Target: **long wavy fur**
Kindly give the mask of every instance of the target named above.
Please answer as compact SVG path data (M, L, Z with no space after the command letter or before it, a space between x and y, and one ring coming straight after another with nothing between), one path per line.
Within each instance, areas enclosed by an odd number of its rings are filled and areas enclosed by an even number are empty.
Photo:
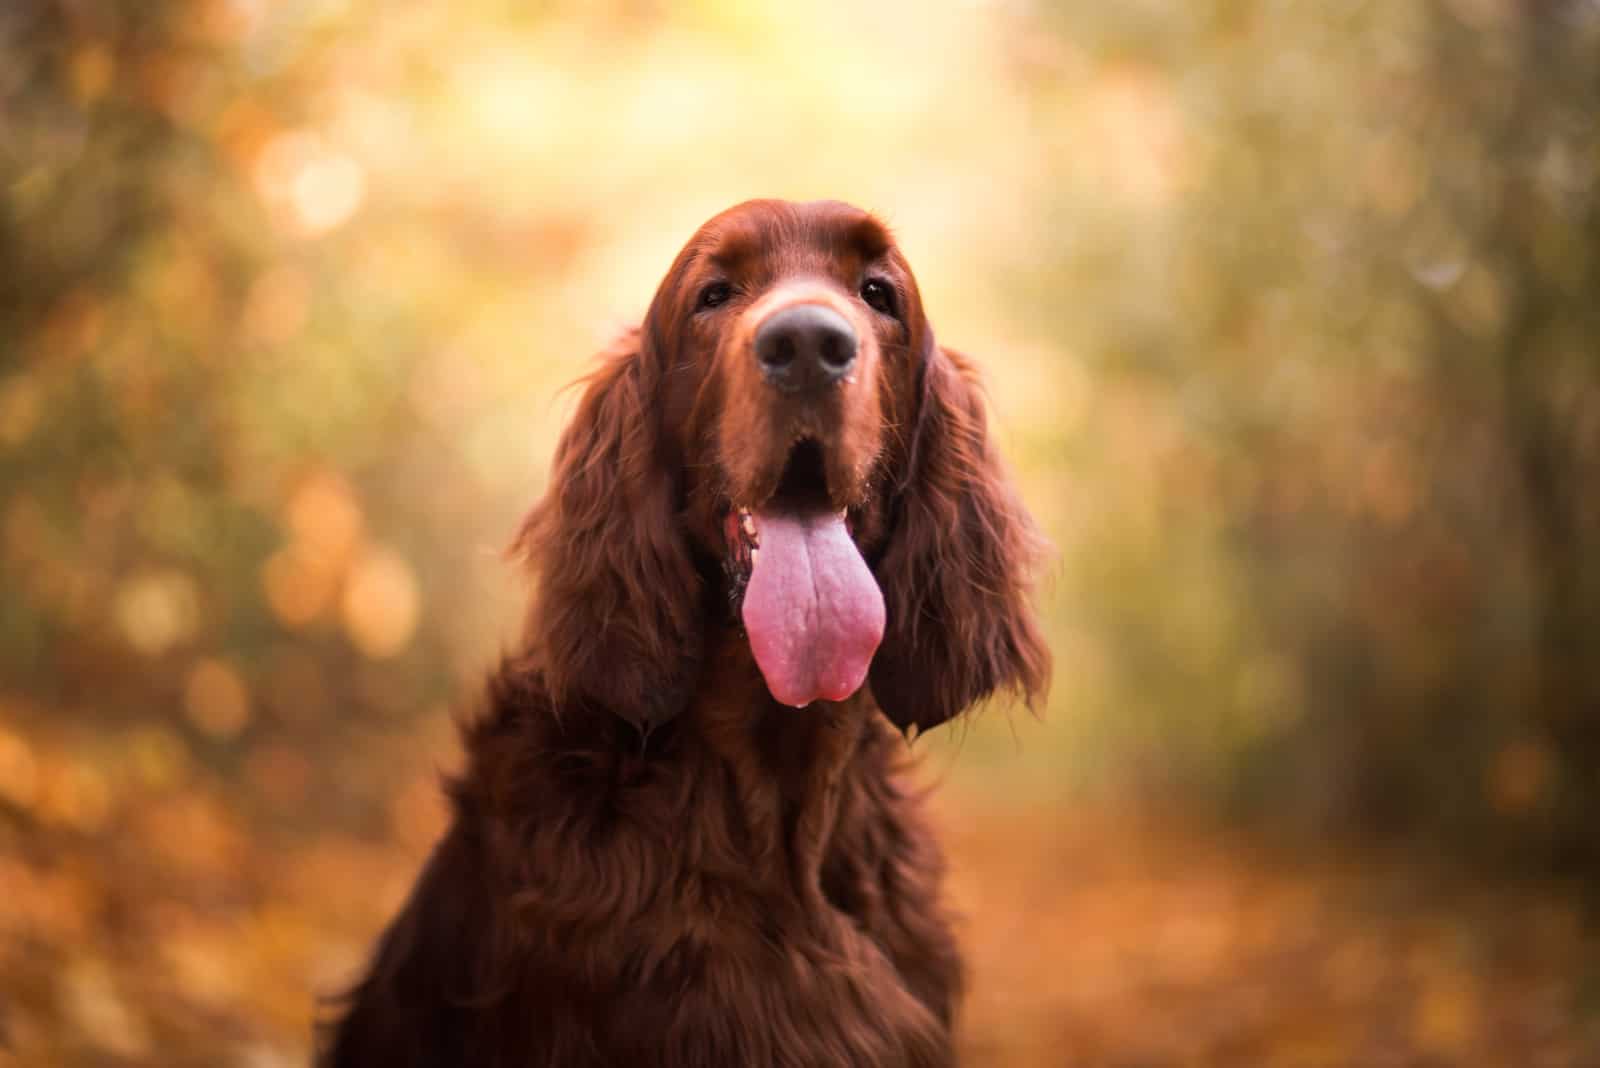
M851 426L883 442L857 532L886 600L889 627L864 690L844 702L788 710L772 701L727 602L702 513L718 489L684 451L724 426L732 405L758 403L721 380L710 358L681 350L695 241L669 272L644 323L602 354L558 446L548 489L520 529L515 547L535 578L524 643L490 677L481 711L464 726L466 769L448 785L455 817L357 985L333 1004L321 1030L319 1064L331 1068L837 1065L932 1068L951 1066L963 968L939 890L943 861L902 774L908 750L894 728L933 727L998 689L1035 697L1047 683L1049 656L1027 604L1038 538L993 448L973 370L963 358L935 346L908 273L904 321L864 320L883 332L882 384ZM881 225L846 206L752 203L729 212L745 243L778 264L844 254L853 241L893 249Z

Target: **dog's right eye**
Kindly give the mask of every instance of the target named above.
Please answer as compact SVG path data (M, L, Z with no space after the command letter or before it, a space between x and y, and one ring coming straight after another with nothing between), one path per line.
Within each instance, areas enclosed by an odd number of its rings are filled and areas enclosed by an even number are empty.
M706 285L700 292L697 303L697 310L701 310L715 308L727 302L732 296L732 288L727 282L714 282Z

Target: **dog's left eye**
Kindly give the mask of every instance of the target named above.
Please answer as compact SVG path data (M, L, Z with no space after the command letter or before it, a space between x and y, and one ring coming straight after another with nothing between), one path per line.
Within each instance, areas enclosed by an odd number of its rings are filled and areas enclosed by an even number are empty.
M697 309L709 309L718 307L727 302L732 296L732 288L727 282L714 282L706 285L700 292L697 303Z
M891 316L895 314L895 291L887 281L879 278L869 278L862 285L860 295L867 304L878 312Z

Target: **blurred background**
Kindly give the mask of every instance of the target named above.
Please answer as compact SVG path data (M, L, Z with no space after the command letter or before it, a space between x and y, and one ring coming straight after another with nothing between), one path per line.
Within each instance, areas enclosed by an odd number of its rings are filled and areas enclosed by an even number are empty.
M961 1043L971 1065L1600 1065L1600 957L1589 920L1600 881L1600 132L1600 5L1591 0L1124 0L1120 3L512 3L505 0L10 0L0 8L0 1064L280 1066L305 1062L316 999L349 979L443 824L436 776L458 760L450 718L515 631L524 588L500 552L543 484L554 439L590 354L641 313L677 247L707 215L748 196L839 197L883 213L900 234L942 338L984 360L1003 444L1058 552L1043 599L1058 671L1043 715L994 707L920 742L974 972Z

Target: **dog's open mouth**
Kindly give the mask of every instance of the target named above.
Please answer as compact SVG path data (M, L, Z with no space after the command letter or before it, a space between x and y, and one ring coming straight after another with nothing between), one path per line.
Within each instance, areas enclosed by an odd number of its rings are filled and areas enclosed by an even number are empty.
M775 700L800 708L818 700L841 701L860 689L884 631L885 609L882 593L850 535L846 515L829 504L822 448L809 438L793 446L777 490L764 504L730 510L726 528L730 579L736 592L742 587L741 615L754 657Z

